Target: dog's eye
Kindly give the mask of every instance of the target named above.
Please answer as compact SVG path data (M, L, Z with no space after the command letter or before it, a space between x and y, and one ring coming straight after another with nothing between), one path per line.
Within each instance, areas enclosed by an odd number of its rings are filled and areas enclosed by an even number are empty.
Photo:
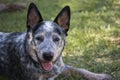
M54 42L58 42L60 40L59 37L54 37L53 40Z
M38 36L40 37L36 37L36 40L41 42L45 39L44 38L43 36Z

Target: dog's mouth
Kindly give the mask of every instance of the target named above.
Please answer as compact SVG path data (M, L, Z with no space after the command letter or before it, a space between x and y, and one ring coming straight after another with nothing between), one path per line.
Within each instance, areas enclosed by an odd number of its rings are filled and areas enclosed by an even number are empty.
M45 62L41 62L41 66L44 71L48 71L47 72L52 70L53 68L53 62L52 61L49 61Z

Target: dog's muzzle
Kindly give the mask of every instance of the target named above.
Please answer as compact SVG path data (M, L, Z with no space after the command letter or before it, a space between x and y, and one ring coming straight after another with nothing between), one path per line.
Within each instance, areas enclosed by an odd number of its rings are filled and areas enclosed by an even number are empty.
M51 71L53 67L53 62L52 61L54 54L55 53L49 52L45 52L44 51L43 56L44 61L41 61L41 65L44 70L47 71Z
M41 69L42 67L42 71L46 72L50 72L53 68L53 66L57 61L61 55L61 54L57 57L55 61L53 61L54 53L50 52L43 52L43 56L42 54L43 58L43 60L41 60L38 56L38 54L36 50L34 50L37 60L37 62L36 62L40 67Z
M43 55L43 59L46 61L52 61L54 54L55 53L49 52L44 52Z
M54 53L50 52L43 52L43 53L42 57L43 55L43 60L41 60L38 56L38 54L36 50L34 50L38 61L37 63L40 64L40 68L41 67L43 71L48 72L52 70L53 68L54 62L52 61L54 56Z
M54 61L52 61L54 56L54 53L50 51L45 51L42 53L43 59L43 60L40 59L38 55L38 52L35 47L34 50L37 60L37 62L43 70L43 71L48 72L52 70L53 69ZM34 46L34 48L35 46L36 48L35 43L33 40Z

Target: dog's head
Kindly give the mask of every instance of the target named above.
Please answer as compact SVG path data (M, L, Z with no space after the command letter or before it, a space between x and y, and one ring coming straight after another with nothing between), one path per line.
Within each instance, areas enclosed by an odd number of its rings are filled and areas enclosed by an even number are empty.
M70 10L69 6L64 7L57 16L54 21L43 21L43 19L38 9L35 5L34 3L31 3L28 10L27 19L27 38L26 36L27 45L26 47L27 51L32 59L39 64L41 68L45 71L51 71L53 67L54 63L61 54L65 44L65 38L67 35L68 29L69 31L70 19Z

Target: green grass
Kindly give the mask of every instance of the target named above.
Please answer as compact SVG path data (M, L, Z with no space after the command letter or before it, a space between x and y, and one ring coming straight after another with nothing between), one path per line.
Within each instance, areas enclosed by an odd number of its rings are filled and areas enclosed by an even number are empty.
M67 43L65 49L63 53L63 58L65 63L73 66L87 69L93 72L106 73L110 74L111 75L116 79L114 80L120 80L120 39L117 38L120 38L120 1L118 0L68 0L41 0L34 0L34 1L37 5L43 16L44 20L54 20L55 17L58 13L65 5L69 5L71 8L71 24L68 37L67 38ZM0 31L6 31L4 32L15 31L26 31L26 18L27 10L22 11L1 13L0 14ZM65 80L86 80L83 78L79 79L75 77L69 76L69 79L64 79ZM64 77L60 77L56 80L63 80L63 78ZM31 1L26 0L28 6L30 2ZM1 1L4 2L9 2L9 0L4 1L4 0Z

